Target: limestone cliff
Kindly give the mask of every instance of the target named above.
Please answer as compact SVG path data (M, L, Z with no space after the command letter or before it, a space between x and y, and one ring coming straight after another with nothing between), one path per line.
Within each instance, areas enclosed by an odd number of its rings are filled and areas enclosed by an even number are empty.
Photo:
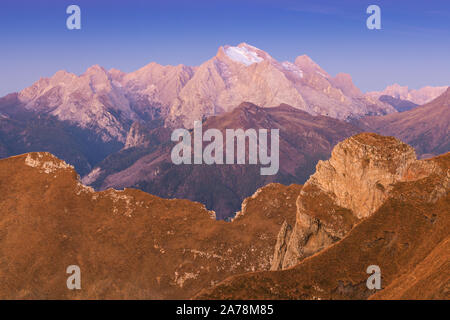
M275 263L280 268L287 268L293 266L303 259L329 246L346 235L358 222L374 213L387 199L395 182L416 180L427 176L438 168L431 163L417 160L413 148L392 137L385 137L370 133L363 133L342 141L334 148L330 159L326 161L319 161L315 172L305 184L297 199L297 218L291 236L287 238L282 236L288 227L283 227L278 238L283 238L286 243L279 243L274 254Z

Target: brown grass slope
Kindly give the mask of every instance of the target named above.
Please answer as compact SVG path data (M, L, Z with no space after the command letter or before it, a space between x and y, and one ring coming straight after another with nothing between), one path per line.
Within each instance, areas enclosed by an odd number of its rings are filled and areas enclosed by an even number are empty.
M450 258L450 217L449 178L450 154L448 154L426 161L432 161L441 169L422 179L396 183L387 201L372 215L355 226L346 237L324 250L304 260L293 268L280 271L266 271L233 276L214 287L197 295L197 299L367 299L450 299ZM382 276L382 290L378 291L366 289L367 276L366 269L369 265L380 265Z
M97 192L79 183L76 172L69 166L49 153L31 153L0 160L0 299L176 299L187 298L233 274L259 270L268 270L278 232L282 223L287 220L292 223L295 219L295 199L301 187L296 185L284 186L274 184L265 187L244 202L241 214L231 223L213 220L203 205L185 200L165 200L138 190L127 189L123 191L109 190ZM80 265L82 290L69 291L66 286L66 268L70 265Z

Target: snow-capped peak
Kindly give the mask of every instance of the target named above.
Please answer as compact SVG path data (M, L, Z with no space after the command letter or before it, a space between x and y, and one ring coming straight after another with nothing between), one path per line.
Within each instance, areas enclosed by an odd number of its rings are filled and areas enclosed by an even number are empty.
M257 49L256 48L246 45L242 44L238 46L228 46L224 47L226 55L232 60L243 64L247 66L248 66L252 64L262 62L264 59L257 54L256 50L251 50L252 48Z

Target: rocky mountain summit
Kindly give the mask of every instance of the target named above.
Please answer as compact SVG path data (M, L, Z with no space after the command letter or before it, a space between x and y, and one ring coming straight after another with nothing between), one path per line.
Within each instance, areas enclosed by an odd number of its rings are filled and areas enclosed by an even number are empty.
M96 64L80 76L64 71L59 71L50 78L42 78L30 87L23 90L19 93L18 98L25 108L40 114L52 114L62 121L66 120L76 124L83 128L92 127L99 136L105 141L116 139L123 142L126 131L126 123L138 118L120 87L114 84L108 72Z
M194 120L200 120L206 117L230 111L243 101L247 101L263 107L272 107L282 104L286 104L314 115L324 115L339 119L358 118L364 115L377 115L395 112L393 107L378 100L364 95L360 90L355 87L349 75L339 74L336 78L332 77L309 57L305 55L297 57L294 62L280 62L276 60L267 53L246 43L242 43L237 46L228 46L220 47L216 56L199 66L191 80L183 88L171 107L166 123L171 126L192 127Z
M315 172L305 184L297 200L297 219L290 237L284 239L285 244L280 242L277 246L285 248L286 252L278 255L284 257L283 261L277 262L282 268L293 266L303 259L327 247L345 236L355 224L373 214L388 198L392 187L397 182L422 178L431 174L435 168L428 163L418 161L413 148L392 137L384 137L369 133L362 133L340 142L333 150L330 159L326 161L319 161Z
M49 78L42 78L31 86L21 91L18 95L19 101L28 109L40 114L50 114L62 121L66 120L83 128L89 128L101 136L104 141L114 140L125 143L125 138L132 122L139 120L149 123L156 122L167 114L169 105L193 74L195 68L183 66L162 66L155 63L150 64L136 71L127 74L115 69L108 71L97 65L90 67L80 76L64 71L59 71Z
M314 175L305 184L296 200L297 212L295 225L284 222L279 233L270 272L259 272L231 277L213 288L203 291L197 298L232 299L329 299L404 298L449 298L448 284L449 228L450 153L428 160L417 160L411 147L392 137L385 137L374 134L362 133L341 142L333 150L330 160L320 162ZM365 286L366 268L370 265L380 265L383 277L383 291L370 290Z
M371 116L363 118L354 123L365 131L373 131L385 135L392 135L413 146L420 157L429 157L438 155L450 151L450 87L439 96L433 100L423 105L408 111L382 116Z

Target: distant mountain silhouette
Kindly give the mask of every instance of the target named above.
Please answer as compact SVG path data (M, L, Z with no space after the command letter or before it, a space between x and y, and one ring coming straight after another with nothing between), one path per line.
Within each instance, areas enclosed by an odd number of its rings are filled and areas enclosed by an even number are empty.
M426 104L405 112L376 117L366 117L360 120L357 124L366 130L373 131L385 135L392 135L413 146L418 154L423 157L427 157L444 153L450 151L450 87L445 92L435 99Z

